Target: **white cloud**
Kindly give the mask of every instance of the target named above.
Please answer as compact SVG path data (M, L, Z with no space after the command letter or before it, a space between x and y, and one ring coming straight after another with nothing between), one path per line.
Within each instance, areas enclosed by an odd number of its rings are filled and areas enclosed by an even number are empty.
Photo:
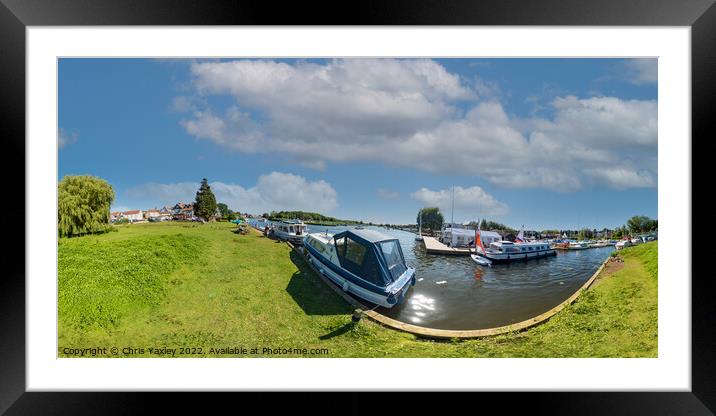
M505 215L509 210L507 205L497 200L478 186L474 186L466 188L458 186L454 188L454 210L479 215ZM434 191L424 187L410 194L412 198L418 200L426 206L436 206L440 208L443 214L450 213L453 207L453 188Z
M193 105L190 98L185 96L176 96L173 100L170 106L170 110L174 112L187 112L194 109Z
M194 119L182 120L181 124L188 133L200 139L208 139L225 146L247 153L253 153L258 150L264 135L257 124L251 120L249 114L240 111L238 107L232 106L226 112L224 117L219 117L213 114L211 110L197 111L193 113Z
M584 172L598 182L614 188L621 189L645 187L652 187L656 186L656 181L650 172L646 171L637 171L633 169L629 169L617 167L602 169L589 169Z
M332 211L338 207L338 195L334 188L324 180L310 181L300 176L288 173L272 172L258 178L257 182L253 187L245 188L239 185L220 182L211 182L210 186L218 202L226 203L231 209L243 212L261 213L273 210L301 210L327 213ZM157 206L172 204L178 202L193 202L200 183L188 182L171 184L149 183L130 189L126 192L129 197L140 199L152 199Z
M399 198L400 194L399 192L389 190L389 189L382 188L378 188L376 192L379 197L383 199L395 199Z
M68 132L62 128L58 128L58 147L61 149L68 145L76 143L78 139L79 135L77 132Z
M658 60L655 58L640 58L638 59L630 59L625 61L624 65L626 69L626 77L628 81L634 84L639 85L654 83L658 82Z
M196 111L180 123L190 135L245 153L269 152L286 155L290 160L303 166L324 170L327 163L365 161L425 170L430 172L479 176L498 186L576 191L588 184L621 188L656 184L657 102L653 100L624 100L614 97L558 97L550 103L551 116L528 119L511 118L499 101L488 96L498 86L481 81L474 87L489 97L478 100L476 93L438 63L425 59L335 59L322 64L300 62L292 64L261 60L194 63L192 69L196 93L206 98L211 95L230 95L236 102L221 115L208 108ZM594 173L616 167L624 171L621 177L632 176L643 180L606 180L607 173ZM469 104L467 110L458 105L458 101Z

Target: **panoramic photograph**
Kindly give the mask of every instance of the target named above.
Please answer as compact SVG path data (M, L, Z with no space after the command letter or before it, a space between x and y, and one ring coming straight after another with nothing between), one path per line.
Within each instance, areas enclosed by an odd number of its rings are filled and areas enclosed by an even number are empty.
M57 193L58 357L63 358L339 358L658 357L658 79L656 58L254 58L58 58Z

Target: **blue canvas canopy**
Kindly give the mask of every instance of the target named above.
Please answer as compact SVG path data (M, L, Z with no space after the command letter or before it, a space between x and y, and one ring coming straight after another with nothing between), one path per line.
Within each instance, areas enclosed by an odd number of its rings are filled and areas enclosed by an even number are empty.
M397 239L373 230L347 230L334 235L334 240L338 256L342 267L369 282L379 286L383 286L397 279L407 270L401 248Z

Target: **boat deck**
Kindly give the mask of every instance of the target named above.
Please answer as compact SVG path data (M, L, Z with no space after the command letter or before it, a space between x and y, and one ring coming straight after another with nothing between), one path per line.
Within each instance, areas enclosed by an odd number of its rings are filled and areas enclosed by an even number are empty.
M442 243L437 240L436 238L427 236L423 236L423 242L425 246L427 253L432 254L458 255L462 255L466 256L472 253L469 248L457 248L449 247Z

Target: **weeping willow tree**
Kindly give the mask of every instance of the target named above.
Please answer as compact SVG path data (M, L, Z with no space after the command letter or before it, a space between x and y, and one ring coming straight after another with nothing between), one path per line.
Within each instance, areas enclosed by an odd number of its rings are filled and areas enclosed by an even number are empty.
M113 189L107 181L93 176L71 176L67 175L61 180L58 186L58 227L59 235L67 237L93 233L107 232L111 227L109 223L110 206L115 197Z

